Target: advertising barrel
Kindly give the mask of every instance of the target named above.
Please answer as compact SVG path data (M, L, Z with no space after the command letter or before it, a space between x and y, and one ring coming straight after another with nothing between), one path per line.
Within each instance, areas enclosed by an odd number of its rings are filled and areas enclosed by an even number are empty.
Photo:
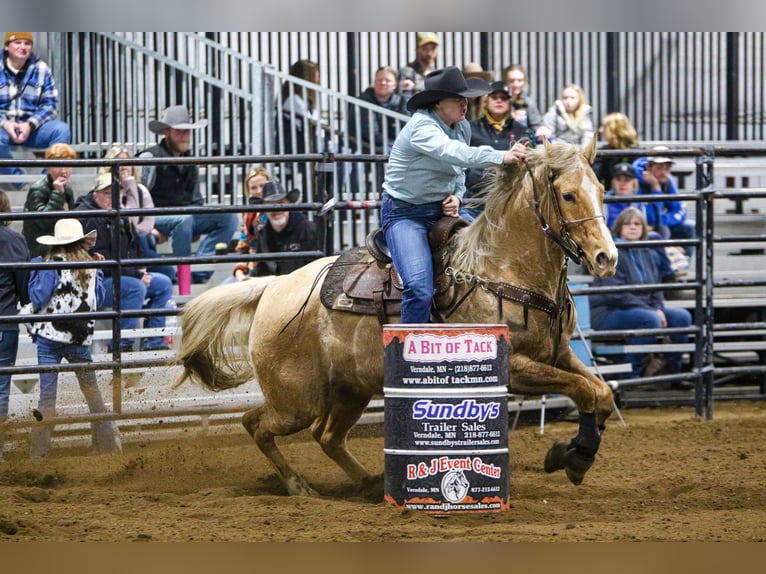
M510 344L507 326L459 324L445 325L392 325L384 325L385 366L384 407L385 499L394 506L438 514L503 511L509 507L509 476L507 386L509 373Z

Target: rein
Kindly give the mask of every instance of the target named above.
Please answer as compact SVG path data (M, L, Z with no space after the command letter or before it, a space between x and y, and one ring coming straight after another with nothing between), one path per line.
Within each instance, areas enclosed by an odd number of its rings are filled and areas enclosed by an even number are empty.
M569 232L568 224L573 224L585 222L595 219L604 218L603 214L572 220L567 220L563 217L559 202L558 196L553 186L554 174L549 169L548 178L548 188L553 199L554 208L562 233L558 234L549 225L540 207L540 195L534 173L526 158L523 162L531 179L533 192L535 214L540 222L543 232L564 251L565 255L577 264L580 264L584 253L581 248L572 238Z

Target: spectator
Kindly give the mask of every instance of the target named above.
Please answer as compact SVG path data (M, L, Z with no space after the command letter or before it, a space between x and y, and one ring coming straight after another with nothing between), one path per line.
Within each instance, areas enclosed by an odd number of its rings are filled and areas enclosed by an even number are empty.
M470 147L471 127L465 118L468 98L484 95L490 91L490 85L476 77L466 80L458 68L448 67L432 72L426 79L425 88L406 103L413 116L397 137L390 155L384 181L381 212L382 227L392 258L404 284L401 317L401 323L429 323L433 289L433 268L427 233L436 221L445 216L456 217L465 191L465 168L483 168L518 161L525 157L526 147L518 142L508 151L495 150L489 146Z
M465 78L479 78L486 82L491 83L493 80L493 73L490 71L485 71L479 63L475 62L469 62L464 65L462 72ZM470 122L479 118L482 112L482 104L485 98L480 96L469 100L469 108L466 117Z
M322 123L317 91L285 80L281 89L282 107L277 113L275 151L280 154L292 154L321 153L327 149L326 139ZM305 81L318 85L320 81L320 69L316 62L304 59L294 62L290 68L290 75ZM309 174L306 162L296 164L290 163L284 164L284 176L296 185L304 185ZM299 176L303 179L299 184L295 179Z
M418 32L416 35L416 50L415 59L399 69L398 73L399 93L407 99L420 92L424 89L425 77L434 70L435 62L437 57L439 42L437 35L433 32Z
M619 112L613 112L604 117L599 130L601 137L606 144L599 149L606 150L626 150L636 148L638 144L637 134L635 129L627 116ZM632 159L628 157L608 156L598 156L594 162L593 169L602 185L606 188L612 176L614 165L621 163L631 163Z
M613 169L613 175L611 179L611 188L605 193L605 197L637 197L638 184L633 166L629 163L616 163ZM651 204L637 201L630 202L623 201L616 203L605 203L607 214L607 226L612 229L618 217L623 210L631 206L639 210L646 216L647 210L651 208ZM657 247L655 250L659 258L657 262L662 282L670 282L675 281L675 275L666 251L665 247ZM660 235L653 231L649 231L648 239L661 239Z
M18 313L18 308L29 303L28 286L29 274L27 270L9 268L0 270L0 316L11 316ZM10 220L0 221L0 263L10 263L27 262L31 259L24 236L10 228ZM18 349L19 323L0 323L0 367L14 366ZM8 415L10 394L11 374L0 374L0 463L3 459L3 424ZM9 214L12 210L9 198L4 191L0 191L0 212Z
M169 238L172 244L172 252L174 257L184 257L192 255L192 243L197 236L204 235L197 250L197 256L214 255L216 243L230 244L239 223L234 213L208 213L188 215L162 215L155 218L155 236L161 239ZM199 189L199 175L197 165L162 165L148 167L143 172L143 183L149 190L155 207L175 207L202 206L204 201ZM164 109L161 120L154 120L149 123L150 132L163 136L159 143L141 153L139 157L174 158L191 156L190 148L192 131L207 126L207 119L191 122L188 111L184 106L178 105ZM212 271L192 272L192 282L197 283L206 283L212 275Z
M639 183L639 193L644 194L662 194L677 195L678 191L675 179L671 173L674 160L665 155L670 149L665 146L656 146L651 150L655 155L638 158L633 164ZM687 220L687 212L684 202L675 200L647 203L647 221L649 226L660 234L662 238L687 239L695 238L695 223ZM685 248L686 253L691 257L693 250Z
M58 113L58 92L48 66L32 52L33 42L32 32L6 32L3 64L0 70L0 140L0 159L12 159L9 145L19 145L34 148L47 149L55 143L71 143L71 133L67 123L55 119ZM0 169L1 174L24 174L23 170L17 167ZM20 188L24 185L19 183L15 187Z
M543 117L543 122L551 132L551 137L573 144L582 148L590 143L594 135L593 113L592 108L587 102L583 89L577 84L567 84L562 91L560 99L556 100Z
M373 113L370 121L370 113L363 108L360 112L360 124L359 135L364 153L389 153L397 134L397 127L394 121L385 117L385 123L380 115ZM360 96L361 100L377 105L385 109L408 115L405 98L396 93L397 85L396 71L388 66L381 66L375 73L374 84L366 89ZM374 141L374 147L370 144ZM352 126L354 118L352 117Z
M94 312L103 301L104 289L102 272L93 268L74 269L41 269L32 271L29 286L30 301L40 313L61 315L61 319L34 322L31 332L38 349L38 364L43 365L58 365L64 358L69 362L92 362L91 346L95 319L76 319L77 312ZM40 236L37 241L51 248L45 261L70 262L94 261L87 249L96 239L94 230L85 234L79 220L63 218L55 224L54 235ZM118 453L122 451L120 435L114 421L95 421L91 424L93 449L100 453ZM44 371L40 376L40 395L36 418L40 420L55 415L58 373ZM91 413L105 413L106 409L93 370L77 370L76 376ZM52 426L39 426L31 430L31 457L44 457L50 452Z
M552 132L543 122L543 118L536 103L527 93L528 87L527 73L524 67L514 63L503 70L503 77L511 95L511 104L513 111L514 119L519 123L530 129L539 140L550 137Z
M123 208L148 209L155 207L151 195L145 185L140 182L140 168L136 166L122 166L118 169ZM146 258L160 259L161 257L156 248L158 234L154 228L155 220L155 215L139 215L129 217L139 257ZM167 276L172 282L176 282L176 270L174 266L168 265L152 265L147 267L148 271L154 273L161 273ZM135 157L127 148L120 146L114 146L108 150L104 157L108 159L122 158L127 159ZM103 175L109 175L109 180L103 180L111 182L111 167L103 166L99 171L99 178Z
M119 283L120 289L120 306L122 310L139 310L146 307L153 309L166 309L173 293L171 280L162 273L150 273L143 269L132 267L122 267ZM112 239L113 227L113 219L105 216L99 217L82 217L84 227L87 231L97 233L95 243L89 248L92 255L109 260L138 258L137 246L132 233L131 224L127 217L121 217L119 229L120 238L119 245L114 244ZM86 195L77 199L76 210L80 211L112 209L112 174L101 174L94 188ZM104 306L114 307L113 272L111 268L107 268L104 273ZM140 347L141 351L162 350L169 348L163 336L152 336L141 340ZM161 315L147 316L143 323L146 328L165 328L166 317ZM136 317L121 318L120 325L122 330L136 329L140 320ZM131 351L134 347L134 339L125 337L120 343L121 351Z
M24 212L54 212L71 210L75 204L74 193L69 183L72 173L72 167L51 167L46 175L30 186L25 199ZM42 256L47 252L47 248L36 241L39 236L53 234L55 219L27 219L22 222L22 232L27 242L32 257ZM64 143L57 143L48 148L45 153L45 159L61 160L66 159L76 159L77 155L72 147Z
M657 329L669 327L688 327L691 323L691 316L685 308L665 308L662 291L642 291L637 289L629 292L595 294L590 296L591 324L595 330L608 330ZM648 248L621 248L615 275L611 277L594 279L593 286L620 285L637 285L658 284L661 280L656 250ZM628 207L620 213L612 229L616 242L647 240L648 228L644 214L637 207ZM665 353L665 374L680 373L682 365L681 352ZM632 366L631 377L642 376L642 353L630 353L624 357ZM656 343L657 335L630 338L628 343L632 345ZM688 341L688 334L670 335L671 342L684 343Z
M491 92L483 99L481 118L470 122L471 132L470 146L477 146L487 145L499 150L509 150L514 143L525 136L526 128L515 120L511 111L510 94L505 83L498 81L490 85ZM484 179L486 172L481 169L471 168L466 171L466 188L465 199L472 198L480 198L483 187L486 183ZM483 205L475 204L471 206L460 207L460 216L472 222L483 210Z
M267 253L310 251L317 249L316 231L313 223L302 212L276 211L266 212L267 221L259 232L256 245L251 245L252 252ZM308 261L299 259L278 261L259 261L252 264L240 263L234 268L233 275L236 280L242 280L249 276L282 275L288 274L304 265ZM263 188L263 204L268 205L294 203L299 199L300 192L296 189L286 193L279 181L268 181Z
M613 168L611 180L611 186L609 190L605 192L605 197L632 197L636 196L638 187L637 180L633 166L629 163L618 163ZM607 226L611 229L614 225L619 214L626 208L632 206L637 208L645 214L647 208L647 204L640 202L632 202L624 201L616 203L605 203L607 210Z
M251 252L251 246L257 246L257 242L260 231L264 223L264 216L259 212L248 211L242 214L243 223L241 228L239 241L236 248L237 252L246 254ZM262 167L254 167L248 173L244 182L244 189L246 202L250 205L257 205L263 203L263 189L266 183L272 179L268 171Z

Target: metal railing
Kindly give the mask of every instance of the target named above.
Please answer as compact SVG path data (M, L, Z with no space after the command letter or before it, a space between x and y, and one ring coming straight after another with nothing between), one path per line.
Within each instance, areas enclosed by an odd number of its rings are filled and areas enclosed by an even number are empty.
M715 154L706 154L697 149L679 149L667 152L672 155L694 157L697 165L696 181L700 184L699 192L674 196L673 198L696 203L697 239L682 241L677 240L653 241L650 245L685 244L697 246L693 280L684 283L653 285L646 288L668 290L694 290L694 323L687 331L694 336L693 371L682 375L643 380L649 382L683 379L696 381L695 407L698 415L712 418L712 407L715 396L715 377L749 373L765 373L766 368L763 364L720 368L714 364L714 334L719 327L724 331L749 331L756 335L766 321L766 309L760 309L762 320L717 322L714 314L716 293L729 287L758 286L766 284L765 277L745 280L714 279L715 254L713 246L720 243L743 242L763 244L766 240L766 234L749 235L745 234L723 237L715 233L716 214L713 208L715 200L746 196L750 198L766 197L766 191L718 190L710 186L715 160ZM14 163L30 167L50 166L76 163L78 167L96 167L108 165L116 175L120 165L153 165L192 162L208 167L248 164L286 159L273 156L249 156L182 159L132 159L57 161L28 160ZM122 361L119 345L114 345L112 360L88 364L59 365L50 367L26 366L0 368L0 372L14 374L43 372L47 370L70 371L82 368L112 371L114 381L112 397L115 418L127 418L122 411L122 389L119 383L123 369L166 365L165 360L144 360ZM85 217L97 215L115 218L129 215L210 212L241 212L251 210L268 211L268 206L238 206L230 204L189 208L124 209L120 207L106 211L77 213ZM212 255L208 257L169 257L165 261L171 264L227 263L237 261L297 258L309 258L335 252L332 246L325 245L325 249L314 252L242 255ZM124 317L174 313L166 310L125 311L121 309L116 294L114 310L90 313L86 316L112 320L112 340L120 340L119 318ZM292 210L307 211L324 230L325 237L333 237L329 230L335 219L318 215L329 207L319 202L308 202L291 206ZM145 259L118 260L66 265L70 267L88 266L109 267L118 272L123 267L143 266L157 261ZM330 208L331 212L368 212L377 210L377 201L340 201ZM0 220L70 216L72 212L48 213L0 213ZM373 160L375 156L363 157L320 157L326 163L355 160ZM288 161L317 160L316 156L289 156ZM62 263L20 265L24 267L63 267ZM1 322L25 322L24 318L13 316L0 318ZM182 408L176 413L178 417L198 413L198 409L186 410ZM205 410L211 415L219 411L214 404ZM662 200L664 196L642 197L642 200ZM596 331L588 334L594 342L600 337ZM20 266L16 264L0 264L0 269ZM89 421L91 415L81 415L76 420ZM587 288L578 293L596 292L596 288ZM115 186L113 193L115 198L119 192ZM225 405L228 413L232 405ZM29 422L18 422L22 427Z

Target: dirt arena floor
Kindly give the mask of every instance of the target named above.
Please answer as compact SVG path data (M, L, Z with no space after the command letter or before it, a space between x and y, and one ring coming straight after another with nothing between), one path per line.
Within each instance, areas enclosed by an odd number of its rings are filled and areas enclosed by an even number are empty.
M542 437L537 427L522 427L509 435L511 466L511 508L507 512L439 518L408 510L400 511L382 501L382 478L367 492L355 491L344 476L304 434L285 441L285 453L324 497L313 499L286 496L282 485L243 430L226 435L127 445L121 456L90 456L72 449L57 450L49 460L32 461L13 451L0 466L0 541L609 541L763 541L766 536L766 403L725 403L716 405L714 421L695 420L692 408L632 409L624 412L627 429L614 420L606 432L597 461L579 488L570 484L562 472L546 475L542 468L543 456L553 440L568 440L577 428L573 422L548 423ZM384 454L380 426L358 427L350 443L353 451L372 472L383 474Z

